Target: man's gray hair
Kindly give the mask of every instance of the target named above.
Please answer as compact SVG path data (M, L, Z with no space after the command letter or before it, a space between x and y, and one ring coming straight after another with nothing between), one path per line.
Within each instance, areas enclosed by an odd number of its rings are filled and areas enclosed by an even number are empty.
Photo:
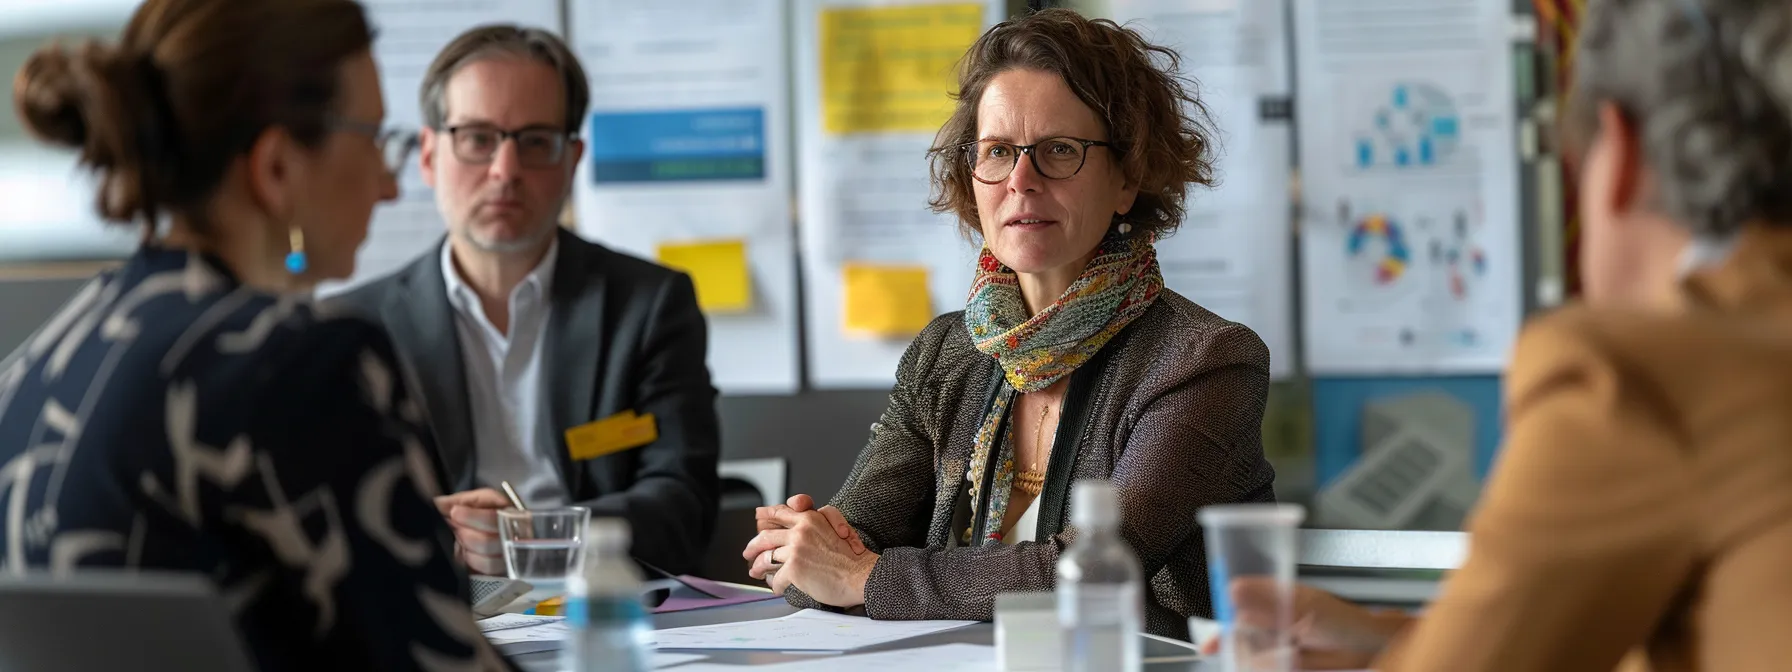
M1755 219L1792 223L1792 3L1785 0L1595 0L1591 3L1576 56L1575 88L1570 103L1575 134L1588 138L1597 125L1596 110L1600 102L1613 102L1635 124L1644 158L1657 175L1658 201L1654 205L1701 236L1725 237Z
M566 43L551 32L512 25L488 25L472 29L457 37L441 51L426 71L420 93L420 106L424 124L430 128L441 130L448 116L445 97L448 82L461 67L477 60L499 56L515 57L538 61L554 69L561 76L566 105L564 131L575 134L583 126L583 118L589 108L590 88L584 69Z

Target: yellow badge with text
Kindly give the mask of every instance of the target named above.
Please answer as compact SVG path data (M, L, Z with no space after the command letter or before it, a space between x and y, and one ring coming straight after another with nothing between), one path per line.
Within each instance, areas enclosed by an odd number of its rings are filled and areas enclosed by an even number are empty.
M575 460L582 461L646 445L658 439L656 419L652 414L638 415L631 410L610 417L585 424L566 430L565 436L571 457Z

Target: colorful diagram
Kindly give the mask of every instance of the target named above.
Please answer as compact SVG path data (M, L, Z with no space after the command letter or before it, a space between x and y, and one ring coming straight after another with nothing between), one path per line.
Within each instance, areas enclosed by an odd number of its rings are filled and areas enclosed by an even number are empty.
M1347 252L1352 258L1363 259L1379 246L1381 257L1372 260L1375 284L1384 286L1393 284L1403 276L1413 262L1405 233L1400 224L1383 214L1370 214L1355 222L1347 241Z
M1460 115L1451 97L1436 87L1426 84L1403 84L1394 85L1386 99L1377 103L1371 114L1367 129L1359 131L1355 139L1354 164L1359 170L1375 167L1418 168L1434 166L1445 162L1457 149L1461 141Z
M1466 300L1470 293L1470 285L1486 275L1488 262L1484 250L1471 239L1466 214L1460 211L1455 214L1449 242L1433 241L1433 259L1446 273L1450 296L1459 301Z

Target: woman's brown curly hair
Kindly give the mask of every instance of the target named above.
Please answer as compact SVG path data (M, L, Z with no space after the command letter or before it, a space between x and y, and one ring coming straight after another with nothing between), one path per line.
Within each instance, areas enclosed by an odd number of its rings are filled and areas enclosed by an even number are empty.
M1123 218L1142 234L1169 235L1182 223L1189 183L1210 186L1214 183L1211 118L1206 107L1195 95L1195 84L1179 75L1179 54L1168 48L1151 44L1135 31L1104 19L1090 19L1068 9L1048 9L997 24L980 37L960 62L956 111L939 131L930 154L934 192L929 204L935 212L953 212L971 233L981 233L971 168L964 146L977 140L978 107L986 86L997 74L1016 69L1040 70L1060 75L1071 90L1102 119L1127 183L1139 188L1135 205Z

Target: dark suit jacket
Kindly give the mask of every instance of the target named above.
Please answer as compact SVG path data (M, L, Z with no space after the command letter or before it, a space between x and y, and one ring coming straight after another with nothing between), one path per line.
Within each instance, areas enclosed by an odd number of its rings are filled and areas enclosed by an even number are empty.
M1146 627L1151 633L1187 639L1187 616L1212 616L1203 536L1195 511L1208 504L1274 501L1273 475L1259 438L1269 382L1269 352L1260 338L1245 326L1225 320L1167 289L1157 302L1071 375L1040 501L1035 541L1006 546L966 547L959 538L972 516L966 480L976 436L1002 376L994 360L976 349L958 312L939 317L912 343L898 367L888 409L873 426L870 441L832 502L880 557L865 587L865 613L877 619L992 619L994 597L1001 592L1052 590L1056 581L1056 560L1076 535L1069 512L1071 484L1078 479L1111 479L1118 489L1123 536L1139 560L1147 581ZM785 594L797 606L822 607L795 586Z
M542 428L537 440L553 440L564 486L574 502L591 507L594 515L626 517L633 531L633 553L639 559L675 573L694 571L705 551L717 516L719 436L714 390L706 364L707 328L689 276L606 248L562 230L551 292L552 310L544 342ZM333 303L384 325L422 390L437 441L444 482L457 491L474 487L476 453L462 356L441 269L438 246L399 272L333 299ZM650 445L579 462L570 459L564 430L630 410L656 416L659 438Z

